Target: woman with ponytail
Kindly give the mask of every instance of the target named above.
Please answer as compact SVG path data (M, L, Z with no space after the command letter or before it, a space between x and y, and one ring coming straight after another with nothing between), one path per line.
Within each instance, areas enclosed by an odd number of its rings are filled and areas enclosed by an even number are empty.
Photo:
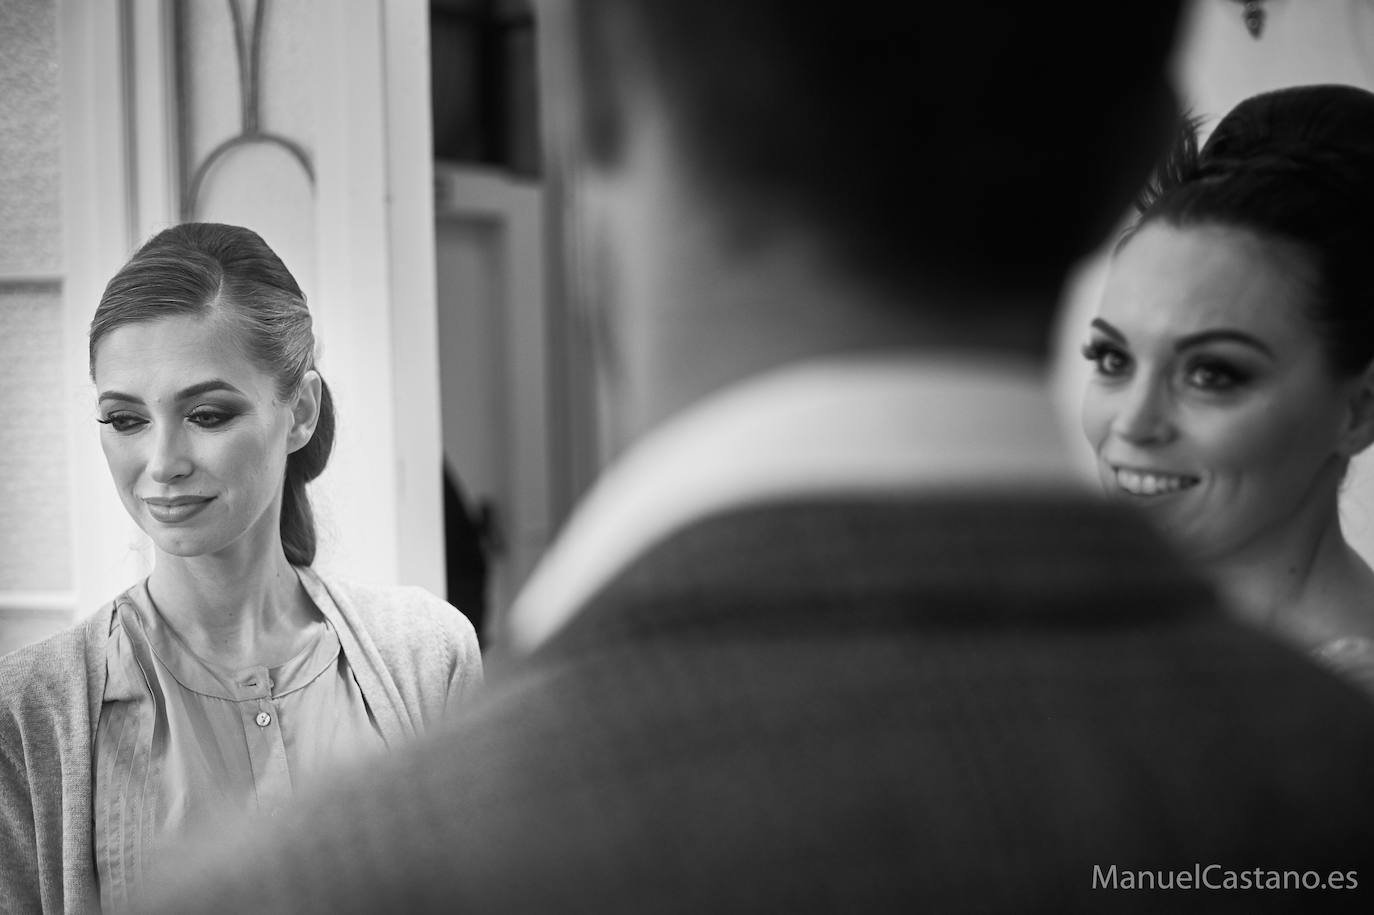
M1084 428L1097 453L1100 476L1109 494L1139 507L1210 577L1243 618L1290 641L1352 680L1374 691L1374 573L1344 535L1338 498L1350 461L1374 439L1374 94L1352 86L1311 84L1249 97L1226 115L1201 146L1193 122L1139 204L1140 216L1118 246L1084 353L1094 364L1083 407Z
M104 453L121 500L156 550L153 572L78 627L0 660L0 911L121 910L154 870L168 845L229 818L261 816L266 830L298 794L340 765L353 765L412 738L468 699L481 680L481 663L473 628L459 611L422 589L364 587L314 571L316 535L307 488L328 463L334 437L333 399L314 361L315 341L303 294L286 267L258 235L242 227L185 223L150 239L107 285L90 328L89 353Z

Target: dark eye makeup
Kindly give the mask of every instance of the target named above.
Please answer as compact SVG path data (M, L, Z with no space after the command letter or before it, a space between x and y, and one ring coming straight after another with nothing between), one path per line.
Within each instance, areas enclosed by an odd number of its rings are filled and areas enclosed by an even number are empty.
M1193 387L1210 392L1225 392L1244 385L1252 378L1251 374L1231 362L1213 357L1193 359L1188 365L1186 371L1187 382Z
M137 414L126 412L115 411L110 413L105 418L97 418L97 422L110 426L117 432L127 432L132 431L139 426L146 424L147 420Z
M1084 358L1095 363L1097 372L1101 375L1109 377L1116 377L1121 375L1129 368L1130 358L1120 346L1114 343L1099 339L1091 341L1083 345L1081 352Z
M237 413L219 408L198 407L187 414L187 419L200 427L208 429L217 428L226 424L236 417Z
M185 414L185 420L202 429L215 429L225 426L238 416L238 412L218 407L211 407L202 405L194 408ZM103 417L98 417L96 422L110 426L116 431L122 433L135 431L140 427L147 424L149 420L136 413L125 411L113 411Z

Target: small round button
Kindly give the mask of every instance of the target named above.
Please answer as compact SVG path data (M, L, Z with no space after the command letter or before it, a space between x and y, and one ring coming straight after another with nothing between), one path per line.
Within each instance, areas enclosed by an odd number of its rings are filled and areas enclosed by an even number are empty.
M256 724L260 727L266 727L272 722L272 716L267 712L261 711L256 715L255 720Z

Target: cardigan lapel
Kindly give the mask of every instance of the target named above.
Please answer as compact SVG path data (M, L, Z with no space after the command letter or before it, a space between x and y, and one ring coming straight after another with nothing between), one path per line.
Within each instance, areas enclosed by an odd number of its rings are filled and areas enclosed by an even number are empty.
M93 837L94 829L93 746L107 680L107 649L117 601L112 601L90 616L82 627L82 645L85 669L85 705L72 705L73 716L68 733L77 745L72 748L72 765L63 759L62 859L63 903L65 912L99 912Z
M408 714L399 692L371 637L360 623L350 597L339 588L331 588L309 567L297 567L296 571L307 592L337 633L341 648L386 744L393 750L417 734L417 727Z

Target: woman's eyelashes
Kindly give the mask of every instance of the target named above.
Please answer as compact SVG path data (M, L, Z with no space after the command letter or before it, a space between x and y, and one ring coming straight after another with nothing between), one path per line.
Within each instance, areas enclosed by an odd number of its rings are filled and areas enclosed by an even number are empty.
M120 411L112 411L104 416L97 418L97 422L110 426L117 432L122 433L131 432L145 424L147 420L137 414Z
M1200 390L1218 393L1228 392L1243 386L1252 378L1249 373L1227 361L1213 357L1206 357L1192 360L1186 370L1186 380L1189 385Z
M1209 394L1224 394L1243 388L1255 375L1231 360L1210 354L1198 354L1180 357L1175 364L1176 378L1181 386ZM1105 340L1092 340L1082 347L1082 356L1094 364L1096 375L1108 379L1122 379L1134 370L1134 359L1121 344Z
M1084 358L1094 363L1097 374L1111 378L1121 377L1130 369L1130 357L1119 345L1103 340L1094 340L1084 344L1081 351Z
M217 428L226 424L233 420L238 414L218 408L198 407L186 416L189 421L202 428L210 429Z
M230 423L239 415L237 412L216 407L199 406L185 413L185 421L202 429L218 429ZM129 433L137 431L151 420L139 414L127 411L111 411L105 415L97 418L97 422L109 426L119 433Z

